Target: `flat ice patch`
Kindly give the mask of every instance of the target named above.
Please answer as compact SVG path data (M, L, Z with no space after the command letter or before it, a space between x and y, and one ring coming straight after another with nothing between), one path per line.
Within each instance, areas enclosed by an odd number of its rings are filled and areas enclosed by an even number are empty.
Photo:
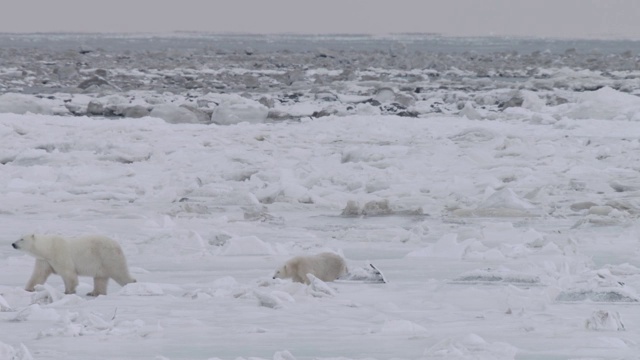
M276 252L271 245L263 241L256 236L246 236L244 237L235 237L228 239L219 251L219 255L228 256L245 256L268 255L275 255Z
M407 320L389 320L384 322L383 326L381 328L380 333L387 335L403 335L415 337L416 336L425 336L428 334L428 330L424 327L419 325L414 322Z
M478 241L474 239L469 239L461 241L458 241L458 234L446 234L435 243L427 247L412 251L405 256L408 257L430 257L435 258L458 259L462 259L467 252L471 244Z
M158 284L137 282L128 284L121 289L117 294L123 296L160 296L165 295L165 291L162 285Z
M486 341L481 337L475 334L470 334L460 339L447 339L442 341L427 349L423 354L430 358L453 359L496 359L504 360L515 359L518 349L510 344L499 342L495 342L491 343Z

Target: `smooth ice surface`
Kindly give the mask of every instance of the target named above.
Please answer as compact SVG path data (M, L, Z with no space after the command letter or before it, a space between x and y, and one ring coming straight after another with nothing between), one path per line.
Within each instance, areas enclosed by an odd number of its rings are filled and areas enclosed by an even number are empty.
M337 359L629 359L640 353L640 265L639 226L640 112L638 70L611 68L609 72L554 66L554 61L533 71L507 54L493 55L527 78L506 80L497 73L423 66L408 68L401 62L353 69L338 78L332 69L312 66L284 75L255 67L249 50L222 56L218 69L190 69L193 79L215 76L228 82L227 94L201 89L173 93L156 90L106 89L84 92L44 92L26 97L0 96L0 110L18 98L19 111L3 110L0 120L0 359ZM91 299L92 279L81 277L77 295L65 295L61 278L55 275L31 294L23 290L35 260L11 247L12 242L27 232L108 235L121 243L136 283L121 287L111 280L107 295ZM272 278L275 269L293 255L332 251L343 254L355 278L326 283L314 278L309 286ZM124 117L125 105L151 107L170 104L172 111L186 104L207 115L226 114L224 123ZM135 74L123 53L106 71L120 74L109 81L151 83L168 79L149 69ZM386 284L356 280L372 263L385 274ZM104 106L101 115L74 114L70 109L85 109L92 100ZM322 51L318 61L352 59L349 54ZM580 65L589 55L571 53L554 59ZM64 74L80 80L88 74L58 69L57 85ZM265 109L286 114L285 118L264 117ZM13 77L16 69L0 66L1 76ZM637 61L637 53L611 56L625 64L626 55ZM530 90L505 89L507 82ZM25 87L35 73L19 79ZM275 54L283 61L299 55ZM373 61L363 49L361 61ZM181 118L178 112L167 112L172 119Z

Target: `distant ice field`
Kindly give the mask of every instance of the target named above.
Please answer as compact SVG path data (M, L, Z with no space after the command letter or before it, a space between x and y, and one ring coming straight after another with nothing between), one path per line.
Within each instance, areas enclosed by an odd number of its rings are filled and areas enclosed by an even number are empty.
M261 52L268 52L285 50L294 52L311 51L318 49L351 50L361 51L386 50L401 45L412 51L452 53L470 51L483 53L516 51L523 53L548 50L553 53L561 53L569 49L575 49L582 53L598 52L609 53L619 53L630 50L636 52L640 49L640 41L632 40L541 39L537 38L502 37L447 37L436 34L418 34L361 35L353 34L319 35L273 34L266 35L256 34L228 34L178 32L165 34L73 34L69 33L25 34L16 34L4 33L0 34L0 46L4 48L36 48L54 50L76 50L79 43L85 47L100 48L110 51L163 51L168 49L185 50L211 47L229 51L244 50L248 48Z

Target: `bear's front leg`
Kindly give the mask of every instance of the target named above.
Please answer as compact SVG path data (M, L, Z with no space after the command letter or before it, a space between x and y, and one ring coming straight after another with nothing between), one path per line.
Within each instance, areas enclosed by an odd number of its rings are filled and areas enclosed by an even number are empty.
M62 274L58 274L63 278L63 280L65 287L65 294L75 294L77 286L78 286L79 282L78 277L76 273L66 273Z
M52 268L49 263L44 260L40 259L36 259L34 269L32 275L27 284L25 288L26 292L27 291L33 292L36 285L41 285L45 283L50 274L54 272Z
M295 282L307 284L309 284L309 280L308 280L305 275L305 278L303 278L297 274L294 274L292 277L292 281Z
M91 296L106 295L109 278L98 277L94 277L94 288L92 292L87 293L87 296Z

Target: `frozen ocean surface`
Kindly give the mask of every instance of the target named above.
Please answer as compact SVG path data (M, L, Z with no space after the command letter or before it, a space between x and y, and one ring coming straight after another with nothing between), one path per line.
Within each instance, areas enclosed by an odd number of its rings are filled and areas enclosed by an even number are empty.
M148 36L0 34L0 359L592 359L636 359L640 351L640 179L640 45L630 41L551 41L532 39L455 39L413 34L384 37L349 36L319 37L188 34ZM65 295L61 278L55 275L32 293L24 290L35 260L9 246L21 236L33 232L65 235L102 234L120 242L137 283L121 287L111 280L107 296L87 297L93 279L82 277L76 295ZM272 278L275 269L293 255L335 251L345 257L352 272L365 271L372 263L385 274L387 284L345 280L307 285Z

